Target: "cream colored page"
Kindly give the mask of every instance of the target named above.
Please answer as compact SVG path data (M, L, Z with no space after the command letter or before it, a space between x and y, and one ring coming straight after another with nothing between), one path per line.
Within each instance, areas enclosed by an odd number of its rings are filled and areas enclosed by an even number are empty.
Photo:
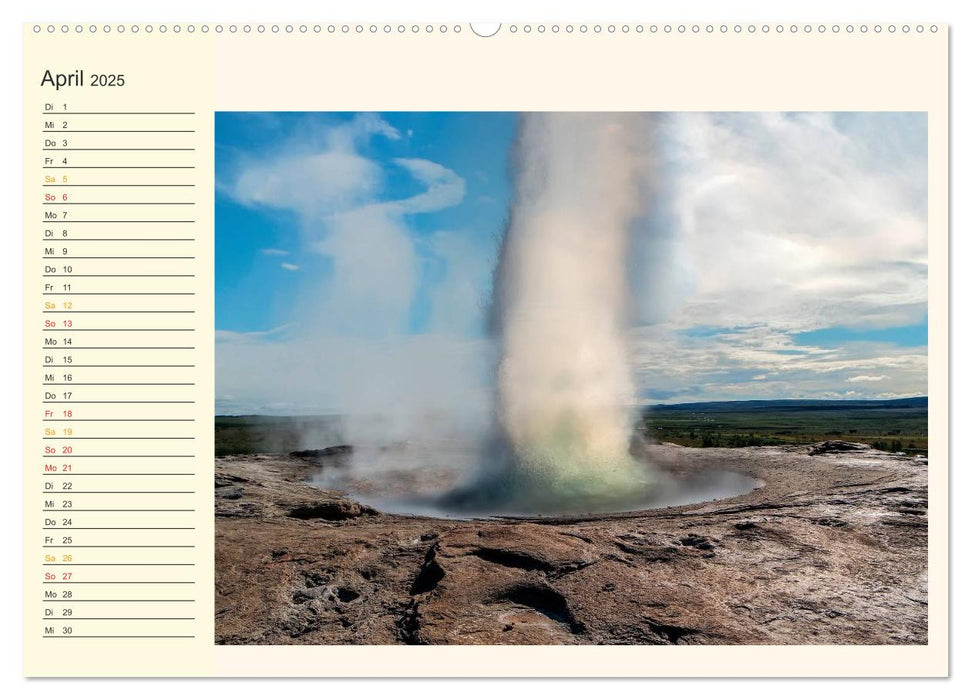
M212 408L212 113L210 44L188 36L74 33L56 37L25 32L24 118L24 539L24 624L25 672L29 675L152 675L209 673L212 668Z
M566 25L504 27L492 38L479 38L465 25L352 25L241 23L207 26L172 25L99 31L24 27L24 671L29 675L738 675L939 675L947 671L947 30L921 32L825 31L755 26L635 24L566 29ZM636 647L562 648L214 647L213 642L212 402L213 398L213 110L818 110L926 110L929 130L930 484L929 644L924 647ZM47 69L54 74L125 74L125 86L42 87ZM191 403L79 403L80 401L186 401ZM65 150L85 148L193 150Z

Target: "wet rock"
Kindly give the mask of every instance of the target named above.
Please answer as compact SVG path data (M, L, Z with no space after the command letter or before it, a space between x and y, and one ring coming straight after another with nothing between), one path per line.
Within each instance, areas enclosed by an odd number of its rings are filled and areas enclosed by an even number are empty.
M238 500L242 498L244 493L242 487L236 487L228 486L226 487L216 489L216 497L229 500Z
M428 593L434 590L438 584L445 576L445 572L437 560L438 546L430 548L426 554L425 559L412 584L409 593L413 596Z
M809 450L809 455L856 452L865 451L870 449L869 445L839 440L823 441L811 446Z
M692 533L685 537L682 537L679 541L682 546L695 548L701 550L710 550L714 549L714 545L704 536Z
M366 515L376 515L377 511L367 506L349 500L332 500L312 503L305 503L294 506L288 512L289 517L305 520L317 519L321 520L338 521L356 518Z
M325 457L332 457L352 454L354 450L352 445L343 444L317 449L310 449L290 452L289 456L305 459L311 459L315 460Z

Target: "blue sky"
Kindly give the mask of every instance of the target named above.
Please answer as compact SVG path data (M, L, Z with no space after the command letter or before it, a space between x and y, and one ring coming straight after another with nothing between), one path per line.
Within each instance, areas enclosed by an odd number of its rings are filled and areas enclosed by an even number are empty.
M899 347L922 347L927 345L928 337L928 325L926 316L921 323L909 325L867 329L857 329L837 326L824 328L793 334L793 338L798 343L830 348L842 346L850 342L883 342L892 344Z
M396 158L421 158L441 164L462 175L466 190L464 198L454 206L407 217L411 234L418 243L439 230L459 230L488 256L495 257L507 209L510 188L507 172L508 152L515 135L515 115L508 113L397 113L380 115L399 132L399 139L373 138L358 145L361 155L386 165ZM238 331L260 331L292 322L293 301L311 278L323 285L334 272L328 257L307 252L300 213L295 209L245 205L221 188L216 197L216 328ZM299 153L320 144L320 133L353 121L355 114L263 113L216 113L216 182L230 188L240 168L249 163L290 151ZM430 253L422 258L422 281L408 315L407 333L420 333L428 330L429 292L443 274L443 261ZM401 168L385 167L376 196L384 200L399 200L420 193L422 187ZM490 290L482 288L486 300Z
M644 402L766 398L883 398L926 393L926 116L920 113L694 113L657 116L655 189L643 233L656 243L632 258L632 303L637 311L630 341L640 396ZM491 294L492 274L514 184L509 163L516 136L516 113L216 113L216 241L217 410L224 412L344 411L348 387L378 382L428 384L415 373L421 356L432 376L443 375L487 393L492 360L484 323ZM295 367L292 384L264 371L267 365ZM393 400L375 388L374 402Z

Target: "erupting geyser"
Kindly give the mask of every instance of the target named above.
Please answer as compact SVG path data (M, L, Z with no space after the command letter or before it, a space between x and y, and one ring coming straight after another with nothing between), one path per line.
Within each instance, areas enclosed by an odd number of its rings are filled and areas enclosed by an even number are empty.
M625 334L628 323L628 261L634 224L644 213L651 133L650 117L640 114L542 113L523 116L515 158L516 187L496 278L493 314L500 346L496 392L496 437L482 476L462 493L462 500L517 506L527 509L598 509L642 498L650 479L645 466L630 457L635 398Z

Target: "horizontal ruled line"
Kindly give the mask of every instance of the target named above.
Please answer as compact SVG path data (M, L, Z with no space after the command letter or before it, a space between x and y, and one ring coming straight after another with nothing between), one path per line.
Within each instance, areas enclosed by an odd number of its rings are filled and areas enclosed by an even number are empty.
M160 237L150 238L146 237L132 238L82 238L70 237L57 239L45 238L41 240L48 242L59 241L63 242L72 241L107 241L111 242L118 241L123 241L127 242L136 241L196 241L194 237L190 238L186 237Z
M42 169L195 169L195 166L43 166Z
M102 313L111 313L124 314L128 313L139 314L149 314L153 313L172 314L194 314L196 310L44 310L43 313L48 314L79 314Z
M182 116L194 115L196 112L162 111L154 112L150 111L128 112L115 111L105 112L70 111L45 111L41 114L48 115L129 115L133 116L140 115L159 115Z
M120 151L132 152L155 151L194 151L197 149L190 147L105 147L91 148L56 147L52 148L43 148L42 151L51 152L84 151L91 152Z
M142 364L79 364L71 363L69 364L44 364L43 367L56 368L191 368L196 366L193 364L150 364L146 365Z
M69 328L49 328L43 329L43 332L72 334L78 332L193 332L197 329L191 328L94 328L77 328L71 327Z
M55 129L53 130L43 130L42 133L195 133L195 130L86 130L64 129Z
M195 512L195 509L82 509L69 508L65 509L43 509L43 512Z
M184 205L186 206L195 205L195 202L58 202L44 202L44 206L58 206L62 207L75 206L129 206Z
M193 616L177 615L136 616L137 611L131 608L99 608L93 613L102 612L104 616L80 617L70 616L66 617L46 616L42 618L46 621L62 621L62 625L70 625L72 620L83 621L193 621L200 619ZM127 202L121 201L94 201L90 202L61 202L45 203L54 207L61 206L72 214L83 215L85 211L90 215L145 215L160 214L162 210L154 212L148 210L136 212L123 212L119 210L108 210L95 212L91 210L79 210L79 212L73 212L69 207L76 206L144 206L148 207L153 205L164 206L195 206L197 202L182 201L147 202L143 201ZM85 229L85 232L97 236L112 232L116 232L120 235L126 234L131 235L142 230L137 228L121 229L107 228L108 224L124 223L133 225L144 224L197 224L196 220L100 220L56 221L48 220L43 222L46 226L59 225L66 226L71 224L90 223L105 224L106 226L99 229ZM108 152L110 155L87 159L85 155L77 155L75 160L96 160L100 159L111 160L115 159L109 153L113 151L126 152L147 152L157 151L162 152L168 151L191 152L198 150L204 152L204 149L197 149L192 147L66 147L64 148L45 148L44 150L49 152L66 151L89 152L95 154L99 152ZM142 585L172 586L187 585L200 586L189 591L180 588L183 594L187 592L191 595L201 591L204 586L201 582L197 581L179 580L181 581L67 581L45 582L57 586L61 586L69 590L76 585L121 585L125 586ZM94 313L117 314L122 318L97 319L89 318L78 319L82 322L89 321L99 325L99 321L110 322L124 322L129 320L124 315L143 313L148 314L175 314L196 313L191 310L130 310L116 309L90 310L78 311L52 310L43 313L62 314L90 314ZM150 639L194 639L198 636L194 634L149 634L100 634L42 635L46 639ZM138 241L151 242L196 242L196 237L162 237L156 236L144 238L133 237L115 238L88 237L76 238L50 238L44 239L45 245L51 245L58 241L65 242L134 242ZM105 604L122 603L135 603L139 604L154 603L179 603L183 604L196 603L196 599L75 599L43 599L42 603L46 605L97 603ZM105 531L109 534L99 534L97 538L113 539L113 531L126 532L157 530L162 531L195 531L196 527L119 527L46 527L42 530L52 530L52 538L57 530L70 532L75 530L84 531ZM123 477L139 477L143 476L152 477L164 477L168 476L191 477L197 476L195 472L186 473L182 472L175 473L171 472L155 473L140 472L118 473L51 472L44 472L43 476L47 478L71 478L85 476L97 476L106 478ZM196 350L196 346L60 346L56 348L49 346L43 346L43 352L71 352L78 350ZM162 182L146 183L130 183L104 182L106 183L50 184L45 184L44 187L54 188L63 187L84 187L93 188L118 187L151 188L196 187L195 183L166 183ZM50 129L43 132L48 134L65 133L103 133L107 134L142 133L148 134L163 133L185 133L194 134L196 129L65 129L61 130ZM44 548L76 548L97 549L101 548L138 549L158 548L162 549L175 548L173 549L196 548L196 544L86 544L76 545L44 545ZM86 382L55 383L55 382L44 384L49 386L80 387L95 387L102 386L106 387L125 386L137 387L166 386L195 386L195 382L108 382L104 383ZM181 567L196 566L196 564L183 562L171 563L144 562L108 563L93 562L87 563L73 563L45 564L45 566L61 567L66 570L81 566L96 567L126 566L131 567ZM66 261L75 260L195 260L196 256L127 256L123 255L93 256L64 256L60 258L56 256L46 256L41 259L54 260L62 259ZM157 160L149 155L141 157L150 164L137 166L133 165L85 166L44 166L44 169L54 169L58 170L73 169L196 169L196 165L151 165L151 160ZM51 363L43 366L47 367L71 369L92 368L187 368L195 367L195 364L79 364L59 365ZM69 337L76 332L193 332L198 329L190 328L96 328L87 329L63 328L51 331L57 332ZM70 293L44 292L44 295L57 296L162 296L196 296L196 292L171 292L167 291L153 292L95 292ZM88 193L92 198L117 200L124 196L131 196L142 201L146 195L165 197L168 201L182 195L197 196L202 194L195 191L191 193L170 191L159 193L147 193L141 190L136 190L125 193L118 192L106 193ZM117 404L121 405L134 404L144 404L148 405L161 404L196 404L196 400L142 400L128 401L122 400L60 401L43 401L44 404ZM68 497L74 495L103 494L109 495L114 494L124 495L129 494L171 494L175 495L190 494L195 494L195 491L156 490L96 491L72 491L44 491L45 494L56 494ZM87 274L69 275L43 275L50 278L59 277L69 278L76 277L81 279L88 278L169 278L195 278L196 274L111 274L105 275ZM163 112L66 112L49 111L43 114L58 116L79 115L131 115L136 116L145 115L195 116L196 112L179 112L175 111ZM194 440L194 437L171 436L141 437L123 437L113 436L93 437L74 437L68 438L60 437L43 438L47 440L61 440L65 441L78 440ZM79 422L101 422L108 423L117 422L137 422L141 423L162 422L195 422L195 418L90 418L88 419L75 419ZM193 513L196 509L73 509L51 509L55 512L69 513L102 512L144 512L148 513L171 512ZM139 459L143 458L180 459L194 458L196 455L147 455L131 454L129 455L70 455L70 457L107 459L114 458ZM195 626L162 626L140 626L130 626L133 632L190 632ZM123 173L96 175L98 174L71 174L72 178L84 180L100 177L111 180L117 180L124 177ZM176 126L182 125L189 126L195 123L203 123L194 119L187 124L173 120L150 120L145 126L165 126L169 125ZM183 336L175 336L171 339L154 336L147 336L143 338L128 336L122 336L129 338L129 342L138 340L142 341L147 340L156 342L174 339L178 337L183 341L187 340L191 342L196 339ZM151 229L152 233L161 234L168 233L179 234L194 233L196 228L190 229L161 229L157 228ZM115 247L111 248L112 252L154 252L145 247ZM136 468L140 462L122 464L106 462L102 463L85 463L94 468L103 467L112 464L129 468ZM177 465L194 467L194 464L183 462L161 463L157 461L151 463L154 468L164 468ZM143 174L146 179L160 179L164 177L188 177L181 174L155 173L153 174ZM162 319L157 317L147 319L156 324L168 321L177 322L188 320L192 322L197 322L197 318ZM126 571L123 575L145 575L160 574L167 575L167 572L151 570L147 572ZM130 266L89 266L82 264L80 269L91 268L124 269L134 267L141 267L136 265ZM171 269L196 269L194 265L172 266L161 265L157 266L142 266L156 269L169 267ZM163 157L162 160L171 161L188 160L195 161L194 155L188 156ZM97 481L93 483L89 481L86 486L101 486L116 485L117 481ZM174 210L164 210L166 215L195 215L195 212L178 212ZM94 554L93 558L106 558L113 554L81 553L83 558L89 558L89 554ZM109 519L124 522L143 519L123 517L117 519L113 518L99 518L95 520L105 520ZM172 504L177 505L187 502L194 502L194 499L169 499ZM99 432L107 432L117 426L106 425L100 428L96 426L92 427ZM93 140L112 141L112 138L95 138L73 140L74 143ZM96 125L110 126L112 122L107 120L90 120ZM118 554L123 558L138 558L137 553L127 552ZM71 249L75 252L103 252L95 249L82 247L81 249ZM137 122L129 120L122 120L118 126L137 125ZM193 610L180 608L176 610L170 610L170 613L178 613L197 612ZM183 570L171 574L180 573L191 576L198 575L196 571ZM69 422L73 419L44 419L44 422ZM173 142L195 142L188 139L178 138L167 139ZM183 247L168 247L168 252L183 252ZM130 499L123 499L115 501L119 505L130 505ZM149 446L122 446L121 449L141 449ZM88 120L74 120L73 125L86 125ZM119 139L120 143L133 140L137 141L143 139L133 137L129 139ZM116 393L112 391L107 392L79 391L83 395L90 393ZM187 358L183 356L173 356L172 360L183 359L194 359L194 356ZM122 591L118 589L113 589L118 594L125 592L133 592L140 589ZM162 610L148 610L142 609L142 613L147 612L165 612ZM101 571L101 576L111 575L115 572ZM88 575L98 576L97 570L88 571ZM123 631L127 626L113 626L116 630ZM148 520L159 520L164 521L168 519L159 516ZM87 286L86 282L78 281L75 286ZM172 520L195 520L195 518L183 518L179 517ZM171 393L167 391L159 391L160 396ZM192 449L199 447L199 445L184 445ZM89 444L85 447L97 449L98 446ZM122 379L133 375L115 373L120 374ZM161 412L162 408L150 409L153 412ZM88 337L89 341L97 342L97 338ZM106 449L116 448L120 446L105 446ZM118 538L129 540L131 535ZM176 395L189 392L177 392L170 392ZM175 284L176 288L189 285ZM139 432L143 432L136 426L131 426ZM98 358L81 358L84 359L105 359L99 356ZM187 481L185 485L196 485L194 484ZM196 553L187 553L190 558ZM49 626L48 629L56 629L56 626ZM96 631L99 626L90 626ZM55 455L45 455L47 459ZM106 409L112 412L119 409ZM180 447L173 444L167 447ZM101 499L106 502L114 499ZM171 486L174 482L165 482ZM164 539L173 539L166 535ZM146 391L150 396L153 391ZM158 252L166 252L164 248ZM179 425L171 428L178 429ZM51 286L57 284L52 281ZM176 304L180 300L173 300ZM156 485L153 481L149 485ZM81 539L86 536L80 534ZM80 612L87 612L82 608ZM100 629L107 629L103 625ZM189 627L183 631L182 627ZM150 286L154 286L159 283L154 283ZM102 337L102 340L111 338ZM109 287L114 283L109 282ZM61 454L58 458L65 457ZM162 282L163 287L167 283ZM146 358L142 359L157 359L155 358ZM126 358L115 358L119 360ZM90 286L100 286L100 284ZM50 339L50 335L45 337ZM83 631L84 626L80 626ZM109 303L105 305L113 305Z
M41 259L54 260L194 260L196 256L42 256Z
M87 419L75 418L68 418L60 419L44 418L42 422L195 422L195 418L91 418Z
M48 278L111 278L115 277L120 278L194 278L196 274L44 274L43 277Z
M195 638L195 635L76 635L73 634L69 635L42 635L46 639L107 639L111 638L132 639L161 639L170 638L174 639Z
M142 383L138 382L44 382L42 386L195 386L195 382L146 382Z
M66 224L91 223L107 224L110 223L197 223L193 220L73 220L71 221L62 221L59 223ZM52 219L39 222L43 224L48 224L52 223Z

